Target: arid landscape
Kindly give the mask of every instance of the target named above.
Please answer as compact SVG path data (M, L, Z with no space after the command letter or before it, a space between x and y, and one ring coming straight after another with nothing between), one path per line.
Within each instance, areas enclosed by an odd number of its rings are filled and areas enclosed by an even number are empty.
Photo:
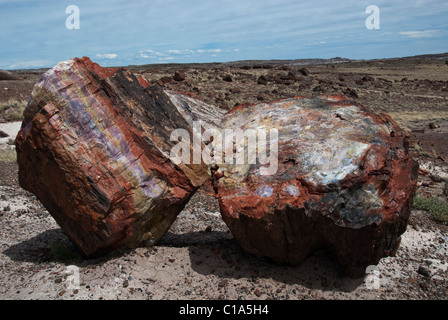
M35 84L45 70L18 70L3 73L0 83L0 299L86 299L215 300L258 300L383 299L419 299L448 300L448 53L395 59L353 61L340 58L324 60L251 61L205 64L183 64L127 66L134 74L143 76L149 83L182 93L227 110L239 105L273 101L296 96L341 95L376 112L390 114L410 135L410 152L420 165L417 195L407 229L403 235L400 248L394 257L383 258L377 266L372 266L365 278L353 279L344 276L334 258L328 252L319 251L298 266L278 265L269 260L255 257L242 251L221 219L217 201L205 187L195 194L160 243L155 247L119 250L97 258L85 259L79 254L55 221L35 197L18 185L18 170L13 149L14 140L20 125L21 116Z

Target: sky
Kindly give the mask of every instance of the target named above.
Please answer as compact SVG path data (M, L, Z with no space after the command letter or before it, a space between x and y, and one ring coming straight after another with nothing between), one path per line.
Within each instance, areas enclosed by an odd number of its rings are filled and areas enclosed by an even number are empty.
M99 0L0 0L0 69L19 69L51 67L62 61L75 57L87 56L103 66L120 66L165 63L221 62L243 60L295 59L343 57L353 59L376 59L448 52L448 0L349 0L345 1L323 0L304 1L296 0L118 0L103 1ZM65 12L69 5L75 5L79 10L79 29L66 27L73 24L73 11ZM372 4L378 9L378 15L372 16L375 12L365 10ZM366 27L366 21L378 23L377 29Z

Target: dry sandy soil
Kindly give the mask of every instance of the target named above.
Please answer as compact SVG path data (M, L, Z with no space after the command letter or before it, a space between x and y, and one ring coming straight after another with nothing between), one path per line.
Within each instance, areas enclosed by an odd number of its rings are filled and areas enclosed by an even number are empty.
M413 210L397 256L384 258L361 279L351 279L344 276L330 253L323 251L315 253L299 266L277 265L268 260L246 254L238 246L220 217L217 201L204 190L199 191L181 213L169 231L156 247L117 251L94 259L85 259L79 255L61 229L37 199L18 185L17 166L14 162L0 162L0 299L151 299L155 300L194 299L286 300L347 299L429 299L447 300L448 296L448 225L435 220L429 211ZM275 62L249 62L201 65L133 66L131 71L169 89L185 93L226 109L242 103L254 103L296 96L323 94L341 94L376 111L390 113L401 126L410 132L412 154L421 164L418 193L447 199L448 167L448 67L445 62L448 55L441 56L338 63L329 61L323 64L299 65L298 60L279 64ZM28 100L32 89L42 70L32 71L16 71L22 80L0 81L0 103L11 99ZM9 138L4 136L1 140L6 147ZM173 77L176 72L184 72L178 77Z

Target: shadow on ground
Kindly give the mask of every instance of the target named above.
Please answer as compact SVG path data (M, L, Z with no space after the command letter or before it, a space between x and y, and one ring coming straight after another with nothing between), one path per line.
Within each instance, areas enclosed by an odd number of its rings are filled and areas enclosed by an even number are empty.
M162 247L188 248L189 255L193 271L205 276L214 275L224 279L243 279L255 281L259 279L271 279L280 283L300 285L313 290L351 292L364 283L364 279L352 279L344 276L338 263L329 252L322 250L316 252L298 266L279 265L268 259L257 257L244 252L228 232L216 231L201 231L181 234L175 234L168 232L158 245ZM66 243L70 250L76 251L75 247L69 241L61 229L53 229L44 232L30 239L14 245L2 252L14 261L38 263L49 262L56 262L68 265L73 264L83 266L103 263L131 252L133 250L119 250L94 259L85 259L81 257L65 260L51 253L52 244L56 242Z
M52 255L50 251L51 245L58 242L67 243L67 247L76 250L70 242L62 230L63 229L52 229L41 233L36 236L22 242L13 245L2 252L14 261L23 262L41 263L43 262L58 261L58 258Z
M351 292L364 283L364 278L354 279L345 276L340 266L332 254L325 250L317 251L298 266L280 265L269 259L257 257L242 250L228 232L192 232L178 235L168 234L159 245L174 247L188 247L192 267L193 271L203 275L214 275L222 278L243 279L268 279L287 284L297 284L314 290Z

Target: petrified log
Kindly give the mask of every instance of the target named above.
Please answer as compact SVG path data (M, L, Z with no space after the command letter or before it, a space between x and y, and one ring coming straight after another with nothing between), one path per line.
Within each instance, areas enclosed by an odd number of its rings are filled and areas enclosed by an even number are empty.
M382 257L394 254L400 242L400 235L405 231L417 183L418 165L408 154L408 136L388 115L375 115L362 106L356 106L342 97L326 97L304 98L299 97L266 104L238 107L224 116L222 128L278 130L278 166L273 168L271 163L220 165L220 171L225 175L216 183L222 217L236 240L245 251L261 256L272 258L275 262L297 264L320 247L330 249L349 275L355 277L364 275L367 266L376 264ZM271 174L261 173L270 166ZM272 145L267 144L267 150L272 149Z
M8 71L0 69L0 80L20 80L20 77Z
M142 78L137 78L124 68L111 69L103 68L86 58L75 58L59 64L44 74L33 90L31 100L24 113L25 118L16 140L17 158L19 166L19 181L21 186L35 194L73 242L84 254L89 255L123 246L153 245L162 237L194 192L209 178L206 164L193 165L182 163L175 165L170 159L170 151L175 142L170 141L171 132L181 127L191 133L191 127L171 99L183 101L180 95L169 95L157 86L152 86Z

